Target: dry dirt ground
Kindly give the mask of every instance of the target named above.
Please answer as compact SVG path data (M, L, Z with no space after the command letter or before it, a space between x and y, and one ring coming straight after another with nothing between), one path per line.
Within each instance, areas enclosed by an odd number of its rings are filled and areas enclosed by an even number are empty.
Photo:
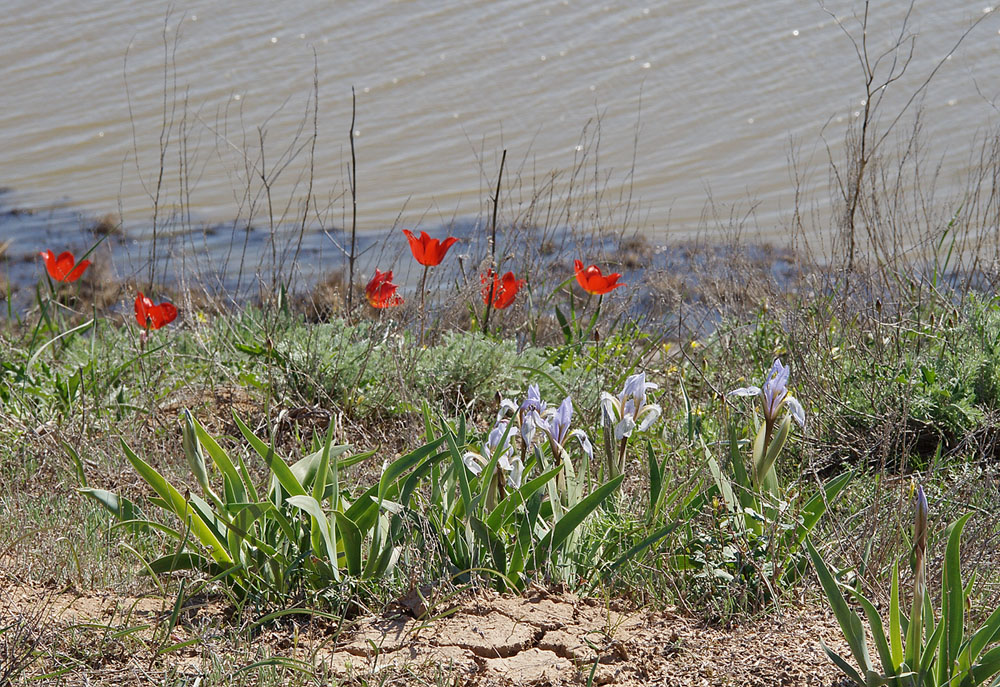
M614 610L616 605L538 590L519 598L481 591L449 606L440 603L421 621L412 614L425 610L415 596L383 615L354 618L338 635L335 622L314 620L269 627L251 636L236 631L224 607L217 603L189 603L170 632L166 632L172 601L152 598L130 599L22 586L0 577L0 632L0 669L31 642L35 657L21 674L22 679L62 671L54 680L61 684L148 684L166 681L227 684L225 676L260 660L291 659L325 684L380 685L586 685L593 669L593 685L836 685L840 676L821 649L820 640L843 652L838 628L829 613L814 607L789 608L729 630L710 628L670 612Z

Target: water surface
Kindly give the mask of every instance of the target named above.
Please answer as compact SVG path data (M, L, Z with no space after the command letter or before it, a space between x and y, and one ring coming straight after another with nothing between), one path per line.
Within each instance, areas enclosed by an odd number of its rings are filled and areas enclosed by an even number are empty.
M862 107L864 87L856 54L843 28L858 35L859 2L812 3L801 0L744 1L590 2L520 0L361 2L247 0L236 5L201 0L161 3L8 0L0 30L0 132L0 181L20 208L50 208L57 200L91 215L120 214L132 238L149 237L153 222L179 230L213 223L299 221L311 176L314 201L306 218L309 226L343 226L351 220L347 189L352 86L357 96L358 228L367 232L397 225L432 227L484 214L502 149L508 149L508 178L514 182L503 206L508 219L523 215L555 175L557 194L565 197L572 178L575 209L556 219L571 225L629 223L652 236L687 235L718 217L752 215L752 225L766 237L782 239L795 197L788 162L794 151L814 201L822 205L829 196L828 149L838 157L847 124ZM1000 15L991 15L957 48L919 99L928 158L941 169L940 188L955 189L967 170L975 136L995 123L1000 86ZM982 2L918 2L910 19L915 57L884 112L893 114L986 8ZM891 0L872 1L869 39L874 55L890 46L906 8ZM9 222L1 230L15 240L13 251L37 241L37 228ZM314 73L319 83L315 150L311 154ZM270 204L260 179L261 168L268 177Z

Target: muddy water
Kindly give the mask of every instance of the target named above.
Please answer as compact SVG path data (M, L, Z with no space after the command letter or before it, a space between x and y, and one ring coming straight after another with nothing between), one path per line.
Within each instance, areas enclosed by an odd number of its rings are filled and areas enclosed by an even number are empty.
M482 215L503 147L508 149L508 177L518 181L505 205L511 214L522 212L555 171L557 195L566 195L572 179L578 210L564 215L569 224L610 217L619 222L627 201L631 223L648 233L677 235L696 230L706 217L754 212L754 225L766 236L781 237L794 199L788 161L793 151L820 206L828 198L827 145L838 156L846 125L862 107L863 85L856 54L843 28L859 36L857 2L829 2L828 9L804 0L587 2L530 0L369 2L270 1L157 3L8 0L0 27L0 180L8 207L47 208L58 200L89 214L121 213L132 238L149 236L153 221L176 230L239 218L266 225L268 215L287 220L300 216L310 177L315 201L307 223L332 227L348 222L347 181L352 86L357 92L358 227L368 231L404 224L430 227ZM948 190L964 174L975 135L994 123L1000 91L1000 14L992 14L954 52L919 99L930 159L942 161L940 186ZM987 7L978 2L918 2L909 21L916 48L908 73L885 103L890 116ZM875 54L889 46L906 8L892 0L872 0L869 40ZM15 249L64 228L41 221L0 224ZM314 74L318 82L318 108L313 109ZM314 113L317 141L310 146Z

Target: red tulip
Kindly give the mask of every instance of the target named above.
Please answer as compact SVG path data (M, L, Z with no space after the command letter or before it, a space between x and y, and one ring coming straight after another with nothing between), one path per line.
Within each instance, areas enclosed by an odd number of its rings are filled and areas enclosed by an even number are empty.
M135 301L135 313L137 322L145 329L158 329L174 320L178 314L178 310L173 304L166 302L154 305L150 299L139 292Z
M381 272L376 268L375 275L367 285L365 290L367 299L373 308L383 308L399 306L403 303L403 299L395 293L398 286L392 283L393 274L391 270L387 272Z
M435 266L441 263L449 248L459 240L453 237L446 238L443 242L432 238L422 230L418 239L411 231L403 229L403 232L409 241L412 253L417 262L425 266Z
M620 286L625 286L625 283L618 283L621 273L613 273L603 277L600 269L595 264L585 268L580 260L575 260L574 264L576 279L580 286L586 291L591 294L598 295L603 295Z
M62 252L57 258L51 250L48 250L39 254L45 263L46 268L49 275L54 281L61 282L73 282L80 278L84 272L92 263L88 260L83 260L78 263L75 262L74 255L68 251Z
M504 309L512 304L519 289L524 285L525 281L516 279L510 270L501 277L490 270L481 276L483 302L490 306L490 281L492 280L493 297L491 306L496 309Z

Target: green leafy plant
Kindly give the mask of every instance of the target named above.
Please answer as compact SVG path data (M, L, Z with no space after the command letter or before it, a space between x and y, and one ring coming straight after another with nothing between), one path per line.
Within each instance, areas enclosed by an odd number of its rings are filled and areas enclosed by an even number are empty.
M945 530L946 550L942 573L941 608L937 619L932 608L931 596L926 587L924 570L928 535L927 526L928 505L922 488L918 487L913 538L915 572L910 617L901 612L898 565L893 565L887 629L875 605L857 590L839 583L811 542L807 542L809 553L825 594L840 625L858 669L854 668L847 660L824 645L831 660L856 684L864 686L885 685L912 687L971 687L975 685L1000 685L1000 647L986 648L1000 639L1000 609L995 610L980 628L968 635L965 626L965 609L973 585L963 586L960 559L961 533L971 514L965 514ZM861 606L866 616L881 666L881 671L870 658L862 618L849 606L842 589Z
M734 427L730 426L728 471L724 471L705 445L706 461L717 491L713 495L713 546L724 554L713 569L721 577L739 577L753 586L763 599L771 598L778 589L799 579L806 568L803 546L807 537L823 517L829 505L851 481L852 473L840 474L810 494L797 489L783 490L776 486L777 493L771 493L753 478L753 472L745 466ZM699 568L709 562L702 553Z
M804 412L800 404L787 390L788 369L775 359L762 387L751 386L735 390L729 395L759 397L763 415L753 435L749 463L745 462L736 424L729 422L727 471L723 469L702 439L702 449L715 487L705 493L704 502L711 505L708 527L687 526L686 536L676 562L681 569L693 571L696 577L709 581L707 593L713 596L719 592L718 586L739 585L738 604L746 608L757 608L776 597L781 590L799 580L806 569L805 541L833 501L849 483L852 474L846 473L834 478L809 495L796 485L782 486L775 468L789 436L793 419L804 426Z
M441 441L429 443L385 466L379 481L352 501L343 493L339 473L369 456L349 454L350 446L333 446L329 433L319 449L291 465L272 446L259 438L236 416L235 421L255 453L268 466L270 478L263 484L255 484L241 455L235 461L187 410L182 413L184 454L202 493L181 492L123 442L126 458L157 494L151 502L180 521L180 527L173 528L147 518L135 503L122 496L105 490L83 487L81 492L95 499L130 528L151 529L164 533L175 542L173 551L146 564L149 571L158 574L193 568L227 584L238 598L252 597L268 602L283 602L302 588L322 590L347 578L375 580L391 573L399 555L400 528L392 521L405 507L413 487L407 475L432 458Z

